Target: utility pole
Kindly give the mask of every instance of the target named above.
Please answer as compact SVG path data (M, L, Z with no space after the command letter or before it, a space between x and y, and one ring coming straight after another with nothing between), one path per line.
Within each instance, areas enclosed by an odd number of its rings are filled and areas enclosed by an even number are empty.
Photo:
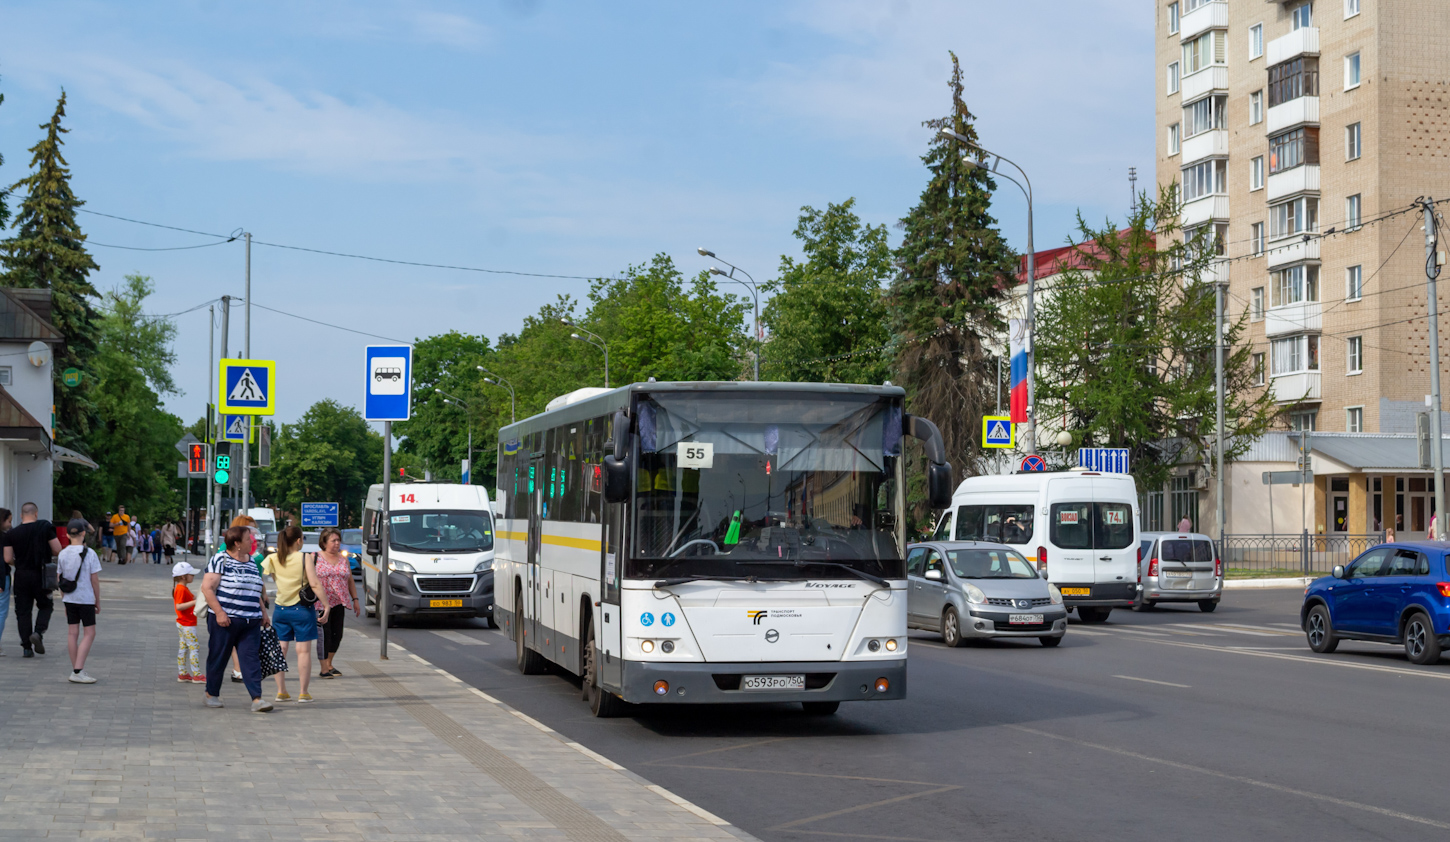
M250 256L251 234L247 231L244 235L245 241L245 267L244 290L245 297L244 318L243 358L251 360L250 339L251 287L250 272ZM241 496L238 508L244 510L250 506L250 441L255 419L254 417L247 417L247 433L242 443L241 475ZM275 389L275 384L269 384L269 389Z
M1427 311L1429 329L1431 390L1431 411L1430 416L1434 503L1435 512L1431 515L1435 519L1437 538L1442 541L1448 524L1438 521L1438 512L1444 505L1444 470L1442 448L1440 361L1438 326L1437 279L1440 270L1437 252L1435 206L1433 199L1426 198L1423 203L1423 213L1426 243Z
M216 552L218 547L223 546L221 539L222 521L222 499L224 491L222 484L215 484L214 510L215 528L212 533L213 546L211 551ZM223 307L221 326L221 357L226 359L229 328L229 313L231 297L224 295L221 299ZM217 411L213 437L213 470L210 475L215 476L215 462L217 449L222 439L221 431L224 424L222 412Z
M205 408L211 407L215 394L213 378L216 372L215 351L215 308L213 304L209 309L208 383ZM214 514L212 503L211 482L212 472L208 470L204 485L204 492L206 515L204 528L207 533L211 532ZM204 423L204 437L210 440L209 446L215 459L215 439L212 433L214 422L211 412L207 412ZM196 536L192 536L194 546ZM211 539L208 533L208 545Z
M1225 532L1224 435L1225 411L1224 359L1225 351L1224 343L1225 323L1224 317L1225 283L1215 278L1215 362L1216 408L1215 484L1216 512L1215 524L1219 548L1223 547Z

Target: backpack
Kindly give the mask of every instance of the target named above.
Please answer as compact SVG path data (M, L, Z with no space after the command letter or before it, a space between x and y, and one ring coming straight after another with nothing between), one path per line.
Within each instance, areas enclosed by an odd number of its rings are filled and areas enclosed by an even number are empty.
M58 573L58 588L63 593L73 593L77 588L83 571L89 558L94 554L88 548L83 550L74 578L68 578L62 573Z

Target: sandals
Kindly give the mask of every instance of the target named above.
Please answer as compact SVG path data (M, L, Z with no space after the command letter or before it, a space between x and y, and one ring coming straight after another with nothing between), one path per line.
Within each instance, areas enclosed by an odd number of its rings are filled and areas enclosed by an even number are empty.
M320 677L327 678L339 677L343 675L340 671L335 668L320 673Z

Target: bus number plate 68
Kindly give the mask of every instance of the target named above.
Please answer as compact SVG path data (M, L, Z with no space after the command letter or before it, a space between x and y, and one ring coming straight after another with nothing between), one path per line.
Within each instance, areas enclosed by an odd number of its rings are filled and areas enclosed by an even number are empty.
M743 690L804 690L805 675L776 675L774 676L744 676L741 685Z

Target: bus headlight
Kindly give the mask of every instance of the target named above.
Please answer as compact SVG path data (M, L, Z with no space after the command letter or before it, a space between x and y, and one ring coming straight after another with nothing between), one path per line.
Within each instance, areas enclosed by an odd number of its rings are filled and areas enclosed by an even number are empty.
M670 640L665 640L660 644L661 651L666 654L669 654L673 652L675 648L674 642Z
M647 653L651 653L654 651L655 645L652 640L643 640L640 645L643 652Z
M976 586L969 583L963 583L963 590L968 602L975 604L982 604L986 602L987 598L984 592Z
M886 651L896 651L898 647L897 641L894 639L888 639L885 643Z
M880 650L881 646L881 641L872 638L867 644L868 650L874 653Z

